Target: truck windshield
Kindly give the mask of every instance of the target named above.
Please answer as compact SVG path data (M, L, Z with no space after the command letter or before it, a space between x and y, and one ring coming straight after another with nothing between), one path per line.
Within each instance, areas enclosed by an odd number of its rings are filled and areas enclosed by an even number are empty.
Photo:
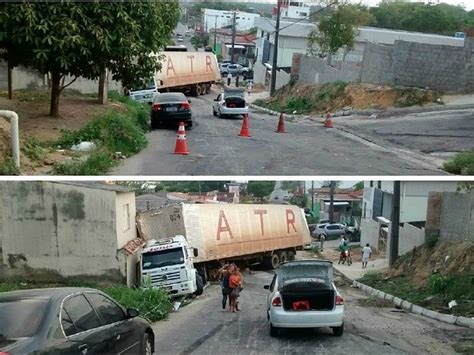
M145 270L150 269L167 266L175 265L184 263L184 256L182 248L172 248L174 249L169 249L151 252L143 254L143 269Z

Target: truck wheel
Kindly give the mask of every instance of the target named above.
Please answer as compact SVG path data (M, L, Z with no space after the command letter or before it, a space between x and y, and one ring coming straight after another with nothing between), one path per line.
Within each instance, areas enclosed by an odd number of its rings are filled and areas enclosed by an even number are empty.
M199 276L200 276L203 284L204 286L207 282L207 272L205 268L206 267L201 267L197 270Z
M201 87L201 95L205 95L207 92L207 88L206 84L202 84Z
M202 89L201 85L197 85L195 90L196 94L196 96L198 96L202 95Z
M344 329L344 324L342 324L342 325L338 327L334 327L332 328L333 332L334 335L337 336L342 336Z
M284 262L288 261L287 253L284 251L283 251L279 254L280 262L280 263L284 263Z
M288 260L292 261L295 260L295 252L293 251L288 251Z
M211 84L206 84L206 94L209 94L211 91Z
M271 257L271 265L272 269L273 269L277 268L280 263L280 259L278 254L274 253Z
M196 272L196 290L194 294L197 296L202 295L204 288L204 284L202 279L200 275Z

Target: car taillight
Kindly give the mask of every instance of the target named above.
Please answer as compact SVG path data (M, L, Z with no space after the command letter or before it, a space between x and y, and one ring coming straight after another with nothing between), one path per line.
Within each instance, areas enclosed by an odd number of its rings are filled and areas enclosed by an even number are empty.
M281 300L282 299L278 296L274 298L272 302L272 306L275 307L281 307L282 303Z
M11 355L11 353L9 352L0 352L0 355Z
M188 103L181 103L181 109L190 109L190 104Z
M343 305L344 303L343 298L341 296L337 295L336 296L336 305Z
M153 104L152 106L152 110L155 111L161 111L162 109L160 104Z

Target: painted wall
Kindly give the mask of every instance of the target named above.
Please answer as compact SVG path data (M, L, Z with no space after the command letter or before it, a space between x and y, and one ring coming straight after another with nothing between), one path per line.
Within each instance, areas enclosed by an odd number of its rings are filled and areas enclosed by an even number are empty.
M3 229L2 254L4 263L10 268L26 265L34 269L52 270L65 277L79 275L106 276L110 279L122 280L126 278L126 256L118 252L116 202L115 191L102 190L48 182L1 182L2 192L3 213L1 217L3 221ZM13 256L17 258L18 263L7 263Z
M216 23L218 29L228 26L231 26L233 22L233 11L225 11L210 9L203 9L203 23L204 29L210 30L216 28ZM246 31L254 27L255 18L261 17L257 14L244 12L236 12L236 31Z
M363 218L361 221L361 234L360 245L365 246L368 242L374 251L378 249L379 226L379 223L371 219Z
M118 249L122 248L127 242L136 238L137 238L136 226L135 219L136 213L136 209L135 192L117 192L116 197L116 217L117 245Z

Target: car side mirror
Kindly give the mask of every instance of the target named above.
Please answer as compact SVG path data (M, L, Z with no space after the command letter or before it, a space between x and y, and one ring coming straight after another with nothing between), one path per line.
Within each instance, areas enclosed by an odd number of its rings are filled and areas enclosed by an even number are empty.
M194 257L198 257L198 249L197 248L193 248L193 253Z
M216 102L220 100L217 98L213 100L216 101Z
M263 288L267 290L269 290L270 286L271 285L264 285Z
M139 315L139 311L136 309L132 308L128 308L126 311L127 318L134 318L138 316Z

